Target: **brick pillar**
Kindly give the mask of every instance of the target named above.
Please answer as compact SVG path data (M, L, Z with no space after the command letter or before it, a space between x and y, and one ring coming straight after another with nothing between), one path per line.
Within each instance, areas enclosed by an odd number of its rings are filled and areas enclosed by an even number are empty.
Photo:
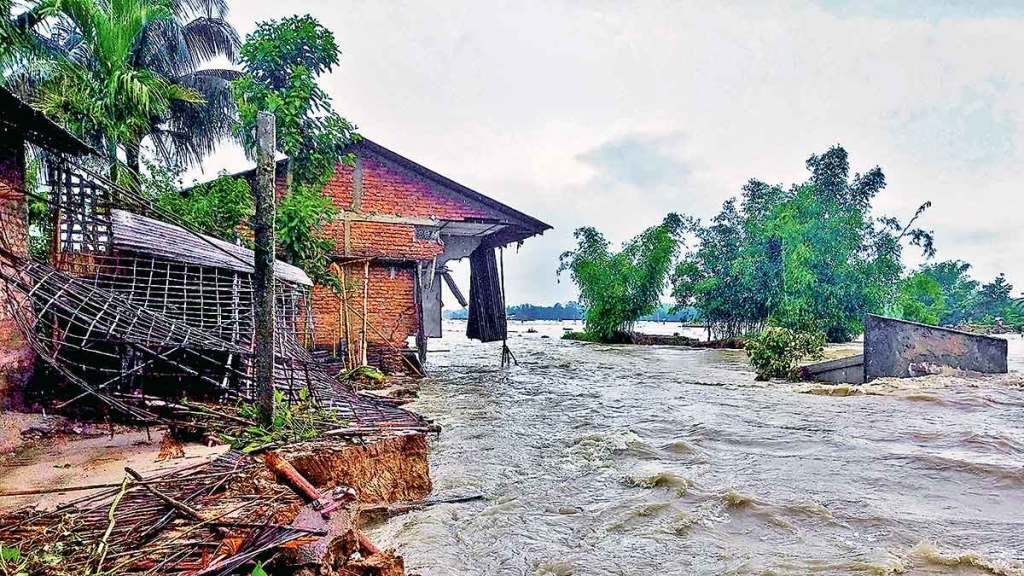
M21 139L14 139L0 132L0 247L22 257L28 254L28 224L27 205L24 193L25 155L25 145ZM12 314L12 306L17 308L19 313L29 313L26 303L17 299L9 299L6 287L0 285L0 410L22 408L22 392L24 385L31 376L34 357Z

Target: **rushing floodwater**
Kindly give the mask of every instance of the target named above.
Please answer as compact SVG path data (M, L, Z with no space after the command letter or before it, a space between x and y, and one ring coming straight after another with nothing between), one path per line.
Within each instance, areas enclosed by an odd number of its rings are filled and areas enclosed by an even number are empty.
M520 363L507 371L498 369L499 347L466 341L462 322L446 323L447 338L432 343L431 365L435 378L426 381L413 408L435 419L444 430L432 443L431 463L436 496L483 493L485 501L437 506L392 519L373 533L381 544L398 547L410 572L438 575L857 574L1024 574L1024 389L1016 378L931 378L870 387L871 395L825 396L819 386L755 383L742 352L594 345L559 340L563 327L552 323L513 324L509 342ZM1011 366L1020 368L1024 342L1011 338Z

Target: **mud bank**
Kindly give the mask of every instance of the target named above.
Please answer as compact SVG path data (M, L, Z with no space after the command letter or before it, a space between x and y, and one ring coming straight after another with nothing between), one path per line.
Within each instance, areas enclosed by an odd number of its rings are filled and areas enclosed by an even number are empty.
M291 447L284 452L293 465L309 480L317 486L345 485L356 487L360 504L391 504L399 502L422 500L430 494L432 487L429 471L427 437L422 434L406 434L363 443L343 444L327 441L321 441Z
M61 549L70 564L91 562L86 552L95 548L95 526L105 526L108 507L117 536L127 542L138 536L130 526L146 526L136 515L165 511L174 518L174 506L153 499L146 482L156 482L163 495L187 504L202 518L218 518L227 513L224 526L273 525L279 539L290 530L321 529L320 512L312 512L297 491L258 458L231 451L226 447L173 442L165 428L141 429L118 428L112 436L93 425L72 423L57 418L5 413L1 419L12 430L24 432L17 446L0 456L0 541L19 547L26 557L38 557L58 544L47 539L61 526L77 526L65 536L81 544ZM379 548L361 533L363 507L415 503L431 492L426 435L409 433L359 440L325 439L278 448L276 452L322 495L353 493L352 499L330 514L330 529L319 544L304 544L300 534L252 557L271 561L267 571L276 575L327 576L404 576L404 560L392 550ZM248 540L224 536L216 532L200 533L178 509L177 518L168 524L158 524L159 534L144 537L154 552L134 558L132 548L117 552L127 561L111 574L137 574L169 561L167 573L182 573L218 560L216 553L185 561L189 555L170 547L177 533L194 533L189 537L221 551L247 545ZM62 566L32 566L28 573L65 576ZM231 573L248 575L253 563L247 562ZM137 483L125 479L128 467L141 476ZM196 486L209 495L196 498ZM245 514L232 515L236 508L245 510ZM268 538L254 533L246 538ZM235 462L225 469L224 460ZM38 434L51 428L51 435Z
M719 349L744 349L745 343L742 339L734 338L711 340L703 340L679 334L652 334L635 332L617 334L615 338L607 342L598 340L586 332L578 332L570 331L563 334L562 339L566 340L607 344L623 344L649 346L674 346L694 348Z

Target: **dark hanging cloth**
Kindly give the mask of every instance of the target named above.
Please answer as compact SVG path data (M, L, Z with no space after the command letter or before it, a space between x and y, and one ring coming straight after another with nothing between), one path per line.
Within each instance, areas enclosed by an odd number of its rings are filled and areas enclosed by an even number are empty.
M501 286L501 280L495 254L495 249L480 246L470 254L471 273L467 333L467 337L484 342L504 341L507 336L507 327L504 301Z

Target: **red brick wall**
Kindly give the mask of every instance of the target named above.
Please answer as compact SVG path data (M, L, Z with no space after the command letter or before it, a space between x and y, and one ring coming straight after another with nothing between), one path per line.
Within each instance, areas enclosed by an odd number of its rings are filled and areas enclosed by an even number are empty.
M429 260L443 251L442 242L435 240L416 240L413 224L359 221L359 216L394 216L443 220L455 220L489 216L484 210L441 192L436 186L416 173L362 150L358 151L362 182L361 197L356 204L353 191L357 168L352 165L339 165L324 190L340 211L349 213L353 221L347 225L348 242L346 244L346 223L340 217L328 226L328 233L334 239L338 253L350 256L380 256L390 258Z
M405 222L366 221L375 216L399 217L444 220L458 220L492 216L485 209L446 193L438 186L418 174L358 147L359 166L339 165L324 190L339 210L339 216L327 226L328 235L335 241L335 254L353 257L377 257L392 260L429 260L443 252L443 244L438 240L417 240L415 225ZM373 261L370 267L368 310L368 356L390 367L400 366L401 360L393 353L393 348L404 348L408 337L416 333L418 325L414 296L414 270ZM312 295L315 321L315 345L333 350L336 343L344 338L339 315L340 298L328 289L317 287ZM347 266L350 306L361 313L363 303L362 290L363 264L358 263ZM359 314L349 313L350 332L357 340L361 323ZM361 175L361 195L354 194L357 170ZM279 193L284 192L284 179L279 177L277 182Z
M487 217L487 212L441 193L429 182L415 173L377 157L364 155L362 161L363 188L362 211L368 213L387 214L455 220L459 220L472 217ZM352 171L352 167L344 167L343 170Z
M0 141L0 247L21 256L27 255L27 206L24 195L24 145L22 141L8 142ZM25 311L24 302L8 301L8 291L0 287L0 409L20 407L21 388L30 376L34 358L11 313L11 303Z
M406 339L416 333L418 324L414 296L415 271L411 268L374 263L369 265L369 281L367 287L367 328L368 356L372 359L385 355L387 368L396 369L394 349L406 348ZM342 298L329 288L318 286L314 288L312 308L315 318L314 345L331 350L339 340L345 340L343 325L344 320L340 313ZM354 347L358 346L362 325L364 277L364 264L354 263L345 267L347 291L345 297L349 304L348 324Z
M415 226L406 224L371 222L357 222L350 223L350 233L349 256L369 256L402 259L429 260L443 252L443 245L440 241L428 240L416 240L415 235Z

